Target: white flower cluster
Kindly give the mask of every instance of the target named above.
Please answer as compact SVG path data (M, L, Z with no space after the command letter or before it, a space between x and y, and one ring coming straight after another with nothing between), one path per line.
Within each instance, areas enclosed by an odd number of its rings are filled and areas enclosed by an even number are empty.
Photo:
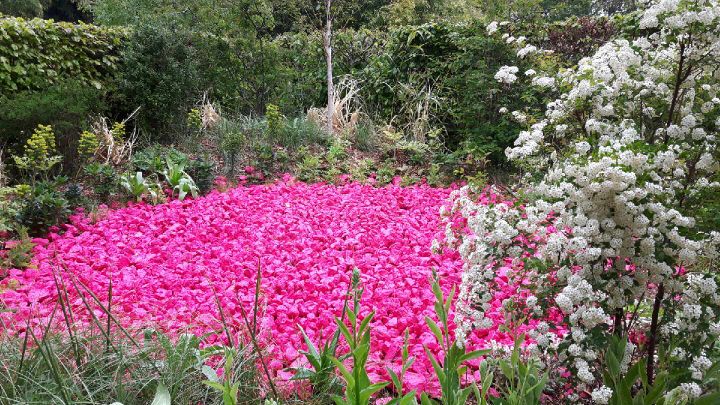
M502 66L499 71L495 75L494 77L498 82L510 84L517 80L517 75L519 68L515 66Z
M663 337L664 342L682 338L685 349L681 362L698 382L709 366L702 349L720 334L720 296L713 267L719 258L720 232L700 232L690 204L711 192L720 192L720 34L720 3L716 0L656 0L641 13L641 28L652 28L649 35L632 41L617 39L603 46L591 57L581 60L576 68L551 76L537 76L535 71L526 72L535 85L556 88L563 94L549 105L542 120L523 120L533 124L520 134L507 153L508 159L522 161L545 175L525 185L522 195L533 196L521 207L473 199L469 190L456 191L451 213L465 216L470 234L460 235L448 228L448 233L461 240L459 251L465 263L457 316L461 338L472 328L487 326L486 314L496 286L492 281L503 260L514 258L511 267L525 262L525 275L539 292L525 302L534 314L538 296L550 296L565 318L570 331L565 337L569 348L565 354L580 384L599 403L607 403L613 391L600 385L598 359L605 348L596 346L585 336L618 333ZM693 399L702 392L696 382L686 382L671 392L676 397ZM518 67L503 66L494 77L503 84L517 81ZM652 325L649 311L632 312L632 308L662 307L662 321ZM625 370L640 350L628 343L630 350L622 363ZM534 334L538 348L549 347L549 339L543 332ZM527 252L544 265L527 269ZM538 52L523 43L519 57ZM537 242L531 250L520 240ZM492 34L500 28L492 23L487 32Z
M613 393L612 389L604 385L592 391L591 397L594 402L598 404L608 404L611 398Z

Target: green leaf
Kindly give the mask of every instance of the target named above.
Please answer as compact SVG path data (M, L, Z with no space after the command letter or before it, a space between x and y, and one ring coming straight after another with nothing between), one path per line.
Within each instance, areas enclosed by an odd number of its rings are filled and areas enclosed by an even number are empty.
M157 387L156 392L151 405L171 405L171 396L169 391L165 385L160 382Z
M219 382L220 380L217 375L216 371L209 366L204 364L201 368L201 372L205 375L208 380L212 382Z
M331 360L340 371L343 376L348 384L355 383L354 377L353 376L347 369L344 365L344 364L334 357L331 357Z
M369 386L365 388L360 391L360 396L361 402L366 403L372 394L385 388L388 384L387 382L382 382L384 383L376 383Z
M703 396L695 400L695 401L694 405L716 405L720 403L720 392L713 392L715 393L710 393Z
M434 335L438 343L442 343L443 341L442 333L439 326L438 326L436 322L431 319L431 318L427 316L426 315L425 320L428 326Z
M432 365L435 371L437 378L441 385L444 385L445 379L446 381L446 376L442 368L435 357L429 350L426 346L423 346L427 356L431 362Z
M402 385L397 375L390 367L386 367L386 369L391 378L392 381L396 390L400 391L402 387Z
M412 391L411 391L401 398L400 399L398 403L400 405L409 405L416 404L416 391L414 390Z
M427 393L422 393L421 398L421 404L424 405L434 405L434 401L433 401L428 397Z
M458 363L462 363L467 361L481 357L490 353L490 350L477 350L462 355L458 360Z

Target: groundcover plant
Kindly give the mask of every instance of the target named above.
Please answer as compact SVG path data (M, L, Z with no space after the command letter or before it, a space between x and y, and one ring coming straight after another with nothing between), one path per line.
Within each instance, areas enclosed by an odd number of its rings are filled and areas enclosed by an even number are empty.
M297 325L301 325L315 344L328 339L335 330L334 316L340 316L353 269L360 269L364 288L363 311L375 311L369 370L371 379L388 379L385 367L400 368L404 331L409 333L409 353L418 359L405 376L405 389L438 392L433 372L422 346L426 345L436 355L440 349L423 318L434 315L430 277L435 268L446 291L460 282L461 257L450 251L434 254L430 247L441 228L438 212L452 190L426 186L377 188L354 183L338 187L320 184L308 185L288 179L271 185L235 188L225 193L216 192L199 199L172 202L156 206L137 204L109 212L91 224L87 216L79 215L63 234L50 234L47 239L38 239L33 262L36 268L10 271L0 301L10 312L0 312L0 318L13 332L23 335L29 318L31 327L42 329L55 308L57 297L56 278L69 285L69 299L78 329L92 321L72 282L85 284L107 305L107 293L112 279L112 312L123 325L134 330L153 326L172 334L188 330L198 334L222 330L216 295L230 328L244 330L241 306L252 315L257 268L262 268L259 326L261 343L268 354L267 361L272 377L287 381L293 374L288 368L306 365L297 350L306 348ZM488 336L511 345L512 338L499 331L481 332L470 338L479 347ZM224 340L224 333L218 333L207 342ZM105 315L99 308L95 316L105 320ZM498 295L497 305L508 295Z

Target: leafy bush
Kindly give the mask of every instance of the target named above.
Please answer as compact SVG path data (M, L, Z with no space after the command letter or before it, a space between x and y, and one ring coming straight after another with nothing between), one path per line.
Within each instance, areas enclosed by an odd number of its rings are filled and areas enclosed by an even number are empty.
M297 117L292 119L287 120L283 128L283 135L281 145L290 148L295 148L302 145L323 144L327 139L327 135L323 129L318 126L315 122L304 117Z
M0 84L0 92L7 93L22 90L43 90L55 83L66 78L71 78L93 86L99 89L116 70L119 60L119 50L126 33L125 29L101 27L82 23L74 24L39 19L25 20L21 18L3 17L0 21Z
M170 143L179 141L186 127L186 112L193 106L195 98L204 90L205 84L199 79L200 61L193 48L186 45L192 40L184 34L163 26L143 26L134 27L122 54L122 61L114 84L116 91L110 96L110 101L120 115L126 116L139 107L137 125L146 132L152 142Z
M141 202L144 197L149 197L154 201L156 197L155 189L152 184L148 182L141 172L133 173L126 173L120 177L120 186L137 202Z
M17 226L26 228L31 235L41 235L51 227L65 223L70 212L70 206L63 193L59 190L62 179L52 181L45 181L37 182L31 189L16 200L18 206L15 220Z
M177 198L181 201L189 194L196 198L199 190L193 179L185 171L185 164L175 162L170 159L166 160L166 167L163 173L165 180L172 190L173 194L177 193Z
M445 23L431 23L420 26L397 27L390 32L382 54L374 58L360 74L364 86L361 93L376 121L389 122L411 140L424 141L423 137L441 127L447 132L444 141L447 146L454 150L461 148L478 156L490 155L496 163L504 162L504 149L511 144L520 126L497 111L504 107L511 110L527 108L539 109L543 104L542 93L532 89L507 89L493 77L500 66L519 63L524 64L503 40L487 36L485 27L476 23L465 26L457 26Z
M27 141L24 147L24 152L22 156L13 155L12 157L16 167L20 170L33 185L39 179L48 181L51 170L62 161L62 156L56 155L56 149L55 136L51 126L39 125Z
M203 194L209 192L212 188L215 175L215 163L207 158L195 158L190 160L186 169L187 174L194 180L199 190L199 192Z
M65 157L66 162L72 162L75 155L75 142L88 116L104 111L103 91L81 82L69 78L50 85L41 91L29 90L10 92L0 92L0 145L16 150L27 138L38 125L51 125L55 131L60 151Z
M155 173L162 173L166 167L167 162L187 166L190 161L189 157L184 153L174 148L156 144L140 150L134 153L131 159L131 165L134 170L143 172L144 175L149 175Z
M116 191L118 184L118 176L116 171L113 166L99 163L92 163L85 166L83 169L86 180L92 188L95 197L101 201L106 202L110 199L111 195Z
M11 244L6 241L0 250L0 281L5 277L1 269L23 269L27 268L31 265L32 251L35 245L31 240L26 229L21 227L19 227L16 231L18 239Z

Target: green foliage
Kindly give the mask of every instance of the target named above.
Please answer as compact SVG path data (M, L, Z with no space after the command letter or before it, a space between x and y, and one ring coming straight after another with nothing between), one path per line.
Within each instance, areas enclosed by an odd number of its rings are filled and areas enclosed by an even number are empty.
M149 196L154 200L156 197L155 189L144 177L142 173L138 171L134 175L129 172L120 177L120 184L127 193L134 198L136 202L141 202L145 196Z
M236 405L238 402L238 395L240 384L240 382L234 382L232 377L233 373L233 369L232 365L235 355L234 350L230 348L224 348L224 364L222 377L219 377L215 371L208 367L204 368L204 372L209 379L202 382L205 384L221 393L224 405Z
M340 329L337 328L331 339L325 342L320 350L315 346L305 332L302 326L298 325L304 340L307 350L299 352L305 357L312 369L306 367L294 368L294 374L291 380L308 380L311 384L316 395L335 394L338 390L339 381L336 375L336 367L332 360L336 355L337 348L340 334Z
M60 151L65 157L67 161L72 161L76 151L74 143L86 120L92 114L99 113L104 110L103 91L76 80L68 79L51 85L43 90L29 90L10 92L0 91L0 145L6 145L10 148L17 149L39 124L51 125L55 132Z
M23 269L27 268L31 265L32 251L35 245L29 237L27 229L23 227L20 227L16 230L18 235L18 239L11 247L5 246L6 250L4 253L4 256L0 256L0 269Z
M409 332L407 328L405 331L404 342L402 350L402 363L400 373L399 375L389 367L385 367L391 378L397 397L388 402L389 405L413 405L417 404L416 396L416 392L413 390L403 395L403 379L405 374L415 361L415 357L409 355L408 346Z
M280 135L284 132L284 118L281 114L278 106L273 104L268 104L266 107L265 115L267 122L267 132L270 139L275 140L279 139Z
M154 173L158 173L162 174L168 161L184 166L188 166L190 162L189 157L184 153L174 148L156 144L138 151L133 154L131 161L131 165L135 171L141 171L146 175L150 175Z
M361 120L355 130L353 141L354 145L357 149L361 151L366 152L373 150L376 145L376 130L373 124L370 120Z
M473 387L461 387L460 376L465 374L467 367L464 362L486 355L489 351L476 351L468 352L455 341L451 337L449 329L449 315L451 306L455 297L455 287L453 286L449 295L445 297L440 287L438 275L434 273L432 283L432 289L436 299L434 309L440 325L429 317L425 317L425 321L442 349L444 356L442 363L425 346L425 351L432 365L441 387L442 396L441 403L445 405L464 405L473 389ZM435 403L424 393L422 399L422 405Z
M283 127L283 133L279 143L283 146L289 148L295 148L301 145L319 144L325 142L327 138L326 133L313 121L303 117L297 117L286 121Z
M86 159L92 158L96 153L100 145L97 135L91 132L87 131L83 131L80 136L78 144L78 155L83 158Z
M27 20L21 18L5 17L0 19L0 91L4 93L21 90L42 90L65 78L71 78L93 86L99 89L116 70L119 59L118 52L122 41L126 34L124 29L101 27L82 23L78 24L62 23L39 19Z
M49 0L0 0L0 15L2 14L26 18L42 17L43 13L49 2Z
M185 171L185 165L182 163L175 162L170 159L166 161L166 167L163 173L165 180L172 190L174 195L177 194L177 198L181 201L190 193L194 198L197 197L199 190L194 181Z
M84 194L83 186L78 183L71 183L66 186L64 193L64 198L68 201L68 205L73 208L82 207L86 202L86 198Z
M627 341L616 336L612 336L604 358L603 383L613 391L609 405L622 405L626 404L649 405L658 403L673 404L684 404L688 402L675 390L670 390L675 378L688 370L663 370L658 372L651 384L648 378L645 359L641 359L630 366L625 372L621 366L626 353ZM717 388L720 375L720 361L716 361L704 374L704 382ZM711 391L697 399L693 403L698 405L703 404L712 404L720 400L720 391Z
M296 169L298 178L303 181L310 182L316 180L320 175L320 171L322 163L322 159L321 156L313 153L307 148L303 147L299 152L300 159L297 165L297 169Z
M541 402L541 397L549 379L548 374L541 372L541 365L538 359L530 359L526 361L521 358L521 346L525 339L525 335L520 335L515 340L513 350L509 358L503 358L496 361L495 366L499 369L504 380L501 382L496 381L496 385L500 386L501 398L491 400L493 404L502 405L539 405ZM485 381L483 378L483 391L486 392L485 385Z
M274 39L273 43L278 49L278 61L281 67L279 75L274 78L278 82L275 99L281 110L288 114L302 114L311 106L326 106L327 99L326 66L324 56L322 37L319 31L287 33ZM333 34L333 70L336 77L350 76L359 77L360 73L382 49L383 32L365 29L338 29Z
M39 125L27 141L24 147L24 154L20 156L13 155L12 158L17 168L28 174L33 183L39 174L43 179L48 180L48 173L57 165L62 161L62 156L56 155L56 149L55 136L51 126L43 125Z
M235 130L225 132L222 136L221 144L220 146L227 159L228 170L230 175L234 175L236 163L238 159L238 156L241 151L245 141L244 135L240 132Z
M25 227L31 235L40 235L47 231L50 227L64 224L70 212L69 204L62 192L59 190L63 179L57 179L53 181L43 181L37 182L21 197L16 200L18 207L15 220L18 227Z
M352 360L352 367L351 371L337 358L331 357L332 361L341 373L346 385L344 397L334 395L334 400L337 405L366 405L370 403L370 397L388 385L388 382L371 383L366 370L366 364L371 349L370 342L370 329L369 325L374 315L374 311L369 313L365 318L359 318L360 304L363 290L360 286L360 275L356 268L353 273L353 307L347 313L350 324L350 328L339 318L334 319L350 350L349 356Z
M360 74L364 86L361 92L362 98L373 108L371 114L377 122L390 122L410 140L421 141L436 128L445 128L444 144L452 150L463 149L478 156L490 154L493 162L504 163L504 149L514 141L515 135L520 129L519 125L498 111L502 106L511 110L529 107L539 109L545 104L542 94L533 89L519 88L505 89L493 76L502 65L517 65L523 71L530 66L515 56L515 52L501 39L488 37L483 24L475 23L456 25L444 23L431 23L419 26L397 27L390 31L382 54L374 58Z
M200 130L202 127L202 116L201 111L197 108L192 108L188 113L186 121L189 128L196 130Z
M150 135L153 142L175 143L186 126L186 113L193 104L195 98L205 85L200 79L200 57L194 48L186 45L193 40L181 32L173 31L171 27L163 26L143 26L134 27L122 52L122 64L119 69L115 82L116 91L111 95L111 103L121 109L121 115L128 115L139 107L136 124Z
M196 158L190 160L187 167L186 172L195 182L200 193L207 193L212 189L215 176L215 163L207 158Z
M113 403L166 405L171 403L181 405L220 403L223 399L202 383L214 370L206 364L211 357L225 355L221 347L208 345L204 337L184 334L172 339L160 332L151 330L144 333L144 341L140 342L135 339L140 331L125 329L117 320L113 308L112 284L108 291L106 303L102 301L77 279L65 280L58 273L55 278L58 295L58 306L50 324L35 328L29 328L25 337L10 336L0 331L0 365L0 391L3 403L19 403L108 404ZM242 389L237 395L245 403L257 403L259 399L255 359L250 352L236 348L231 360L231 374ZM65 300L70 289L77 291L80 306L90 313L103 315L93 316L89 324L81 328L72 327L74 306ZM54 334L59 322L69 329L68 333ZM220 362L227 363L227 358L220 357Z
M96 198L103 202L107 202L112 194L117 189L118 183L118 176L116 170L110 165L98 163L92 163L85 166L83 169L86 180L90 185Z

